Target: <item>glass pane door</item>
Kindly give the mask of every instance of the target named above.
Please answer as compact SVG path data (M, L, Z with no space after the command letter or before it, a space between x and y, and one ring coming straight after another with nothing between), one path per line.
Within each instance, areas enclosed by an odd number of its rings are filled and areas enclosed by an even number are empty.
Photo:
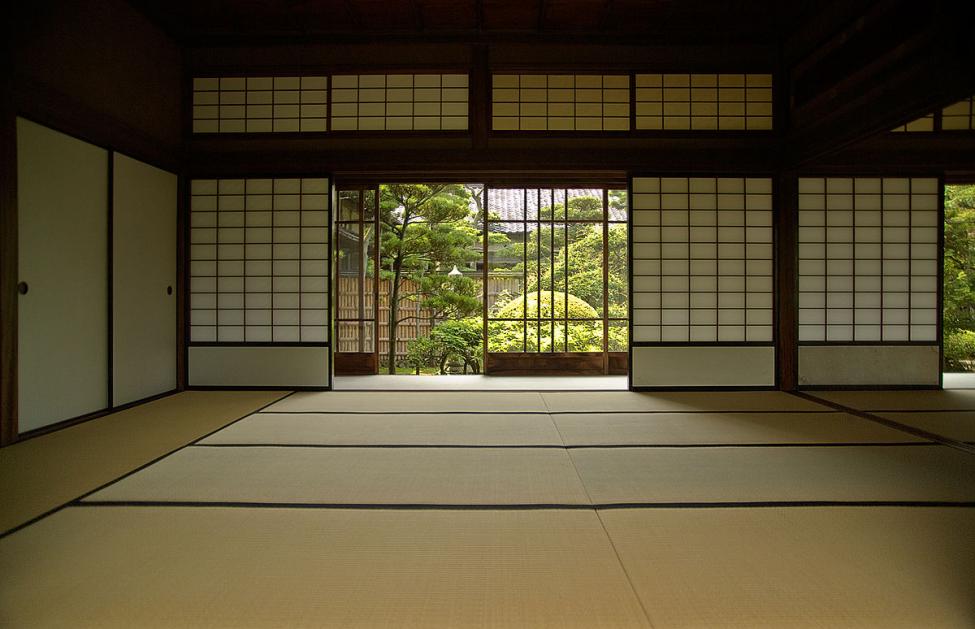
M377 291L376 274L378 266L376 240L378 232L377 216L378 188L340 188L338 192L338 204L336 216L337 273L336 296L336 331L337 341L335 361L337 375L371 374L377 373Z

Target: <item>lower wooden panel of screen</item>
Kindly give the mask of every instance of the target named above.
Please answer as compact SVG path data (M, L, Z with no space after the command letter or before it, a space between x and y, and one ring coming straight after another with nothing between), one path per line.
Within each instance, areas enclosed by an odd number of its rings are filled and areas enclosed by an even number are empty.
M808 345L799 347L799 385L804 386L934 386L939 385L940 359L939 347L935 345Z
M769 387L775 384L775 351L773 346L642 346L632 348L632 386L637 387Z
M324 387L328 385L329 361L329 348L322 346L194 346L189 348L189 386L268 387Z

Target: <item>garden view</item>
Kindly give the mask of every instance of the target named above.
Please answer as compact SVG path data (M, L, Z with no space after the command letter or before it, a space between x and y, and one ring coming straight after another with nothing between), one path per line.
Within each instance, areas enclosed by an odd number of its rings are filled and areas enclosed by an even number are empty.
M342 300L342 293L371 292L374 265L378 256L379 336L380 371L386 373L479 373L482 368L485 306L484 273L487 264L487 347L489 352L581 352L626 351L627 283L626 193L622 190L584 189L489 189L473 184L389 184L378 187L379 252L370 251L371 232L353 222L340 201L339 241L340 351L372 351L371 338L364 344L364 326L343 325L342 303L362 312L371 327L371 300Z
M944 346L944 370L950 372L975 371L975 185L947 185L945 189L945 232L943 316Z

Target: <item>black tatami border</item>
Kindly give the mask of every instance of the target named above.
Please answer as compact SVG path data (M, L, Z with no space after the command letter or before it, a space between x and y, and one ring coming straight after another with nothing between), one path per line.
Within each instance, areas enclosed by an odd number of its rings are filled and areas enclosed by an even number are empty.
M130 501L74 501L66 507L98 508L208 508L269 509L344 510L368 510L485 511L568 510L655 509L690 509L832 507L931 507L975 508L975 501L918 501L914 500L898 501L889 500L877 501L776 501L634 502L585 504L579 503L524 503L502 504L424 503L323 503L289 502L207 501L160 501L154 500Z
M694 410L679 409L675 410L589 410L567 411L483 411L461 410L417 411L358 411L346 410L338 411L332 410L296 411L261 410L259 414L312 415L529 415L604 414L703 414L707 413L720 414L823 414L839 412L831 409L815 410L732 410L700 409Z
M273 404L285 399L295 392L292 391L253 411L249 412L197 438L192 441L167 452L79 496L53 508L20 524L6 530L0 533L0 540L45 518L63 509L136 473L150 466L175 453L195 444L199 441L208 437L264 409Z
M357 411L271 411L266 409L296 393L292 392L209 432L77 497L1 533L0 540L67 507L197 507L422 510L533 510L556 509L687 508L819 507L842 506L873 507L975 507L975 502L931 501L820 501L694 502L575 504L462 505L458 504L359 504L139 501L85 501L87 497L109 487L186 448L251 448L255 447L336 449L345 448L371 448L404 449L412 448L441 449L451 448L474 449L605 449L638 448L642 449L741 448L783 448L930 446L948 446L975 455L975 444L955 440L802 392L789 392L794 396L825 407L821 410L711 410L563 411L416 411L392 413ZM419 415L423 414L444 415L456 414L477 415L512 414L516 415L609 414L750 414L787 413L818 414L842 412L921 438L926 441L884 442L664 444L598 444L574 445L542 444L538 445L510 444L274 444L255 443L243 444L203 444L199 442L251 416L270 413L293 414L362 415Z
M803 448L840 447L942 446L942 444L931 441L906 441L902 442L803 442L757 443L663 444L581 444L577 445L533 444L332 444L278 443L192 443L189 447L202 448L301 448L324 449L516 449L548 449L567 450L590 449L677 449L750 448L776 448L780 447Z
M975 455L975 446L966 442L957 440L935 433L877 415L871 412L857 409L808 393L794 390L791 394L797 397L821 404L829 407L885 426L903 432L941 444L970 454Z

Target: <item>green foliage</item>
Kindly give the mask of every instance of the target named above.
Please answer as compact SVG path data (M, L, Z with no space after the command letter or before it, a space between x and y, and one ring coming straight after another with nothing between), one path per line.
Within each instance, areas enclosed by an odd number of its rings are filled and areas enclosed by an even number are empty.
M423 367L435 366L440 374L446 374L448 363L455 362L462 363L475 374L480 372L480 358L482 338L482 324L480 318L471 318L444 321L436 325L428 336L411 340L408 346L407 363L415 368L417 374Z
M975 371L975 366L969 363L975 359L975 332L968 330L955 330L950 332L946 332L944 338L944 366L947 371Z
M516 296L505 304L497 305L492 318L505 319L536 318L547 319L553 317L553 309L555 318L590 319L599 318L599 313L590 305L583 300L575 296L556 291L544 291Z
M474 283L468 278L452 278L446 275L454 265L462 267L479 258L481 239L471 209L472 189L458 184L390 184L380 186L379 218L381 225L380 253L381 277L390 282L390 319L389 328L390 350L385 362L390 374L395 373L395 351L398 326L407 318L401 318L399 312L404 302L419 302L420 307L431 310L434 318L448 317L465 317L477 312L481 306ZM413 280L418 287L416 292L406 295L402 290L403 278Z
M962 329L975 329L975 184L964 186L946 186L945 191L944 315L944 326L946 331Z
M598 311L602 310L603 275L601 261L603 254L602 225L587 225L584 230L579 230L582 235L568 245L567 256L561 251L557 252L554 267L543 265L540 284L535 275L529 274L527 291L537 290L539 285L543 291L553 286L557 288L564 287L567 264L569 269L568 286L570 293L583 299ZM627 277L627 230L625 225L614 225L609 228L608 239L608 283L609 317L626 317L628 300Z
M975 303L975 185L945 186L944 267L943 312L944 342L944 369L954 371L971 371L972 367L965 361L975 361Z
M501 301L496 305L489 321L488 348L490 352L548 352L552 351L593 352L602 351L602 322L597 311L583 300L575 296L560 292L545 291L516 296L506 303ZM580 321L563 321L567 319L592 319ZM517 319L511 322L495 319ZM518 319L527 318L527 322Z

